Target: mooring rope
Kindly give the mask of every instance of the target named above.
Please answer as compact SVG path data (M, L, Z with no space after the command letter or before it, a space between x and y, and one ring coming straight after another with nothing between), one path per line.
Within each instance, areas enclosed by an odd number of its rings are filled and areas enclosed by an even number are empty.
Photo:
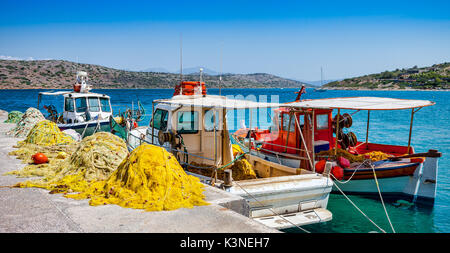
M390 225L393 232L396 233L396 232L391 222L390 218L386 209L386 207L382 196L381 191L379 187L379 185L376 174L375 169L372 163L370 163L370 165L372 169L374 176L375 182L377 187L378 193L380 197L381 201L383 207L388 221Z
M384 233L386 233L386 231L384 230L379 226L364 213L354 202L350 200L346 194L336 185L338 184L334 184L336 187L340 192L355 208L365 217L374 225L381 231ZM334 175L330 173L331 176L336 180L337 180L335 176Z
M268 210L269 210L274 213L274 214L278 216L292 225L303 231L307 233L311 233L311 232L301 227L296 224L295 224L288 220L271 208L268 208ZM248 192L240 185L235 181L233 182L238 186L252 198L259 204L262 206L264 206L264 204L262 203L257 199L252 194ZM320 220L320 217L319 218Z

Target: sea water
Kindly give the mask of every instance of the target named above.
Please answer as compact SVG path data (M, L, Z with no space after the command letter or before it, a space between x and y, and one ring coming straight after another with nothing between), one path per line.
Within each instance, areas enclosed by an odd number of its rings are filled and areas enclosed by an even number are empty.
M394 228L396 232L411 233L417 233L450 232L450 176L449 172L450 162L449 154L450 150L450 105L449 92L441 91L345 91L331 90L324 92L316 92L312 89L307 89L307 93L301 97L305 99L365 96L429 100L434 101L436 105L423 108L414 115L412 139L412 144L416 152L425 152L431 149L438 149L444 155L439 160L438 182L436 199L433 207L427 207L405 204L399 204L395 199L385 200L386 208ZM365 233L379 230L358 211L340 194L331 194L327 208L333 213L333 221L305 226L308 231L326 233L330 232L341 233L352 233L356 232ZM369 141L376 143L402 145L408 145L408 139L411 114L411 109L391 111L371 111L370 119ZM122 112L132 106L132 100L136 108L138 99L146 108L146 116L139 125L147 125L151 117L152 101L156 99L169 98L173 95L173 89L113 89L92 91L110 95L114 113ZM268 102L289 102L295 99L297 89L208 89L208 94L222 95ZM37 95L41 90L0 90L0 109L8 111L17 110L24 112L28 107L37 107ZM353 195L349 197L366 215L387 232L392 232L379 198L369 198ZM351 128L346 130L354 132L359 140L364 141L366 132L367 112L361 111L353 114L353 124ZM261 128L265 128L271 123L260 113L253 113L251 125ZM62 102L61 97L45 97L42 101L40 110L43 105L54 104L60 113L62 109ZM248 127L250 123L247 110L244 114L235 114L235 124L234 129L239 128L241 119ZM284 232L303 232L297 229L289 229ZM354 111L344 111L340 113L348 112L353 113ZM267 117L271 117L269 111Z

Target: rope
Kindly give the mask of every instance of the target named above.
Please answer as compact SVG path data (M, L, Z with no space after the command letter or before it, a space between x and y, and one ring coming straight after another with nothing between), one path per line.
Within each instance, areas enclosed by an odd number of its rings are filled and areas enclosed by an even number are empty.
M311 232L291 222L279 214L271 208L267 208L276 215L278 216L292 225L303 231L307 233L311 233ZM261 207L265 205L258 200L251 194L248 192L240 185L235 181L233 182L237 185L252 198L259 204L261 205Z
M393 232L396 233L396 232L392 224L384 203L384 202L379 185L376 175L374 166L370 162L370 165L372 169L377 188L382 204L383 207L388 221L390 225Z
M387 232L380 227L373 221L359 208L358 207L354 202L350 200L342 190L335 184L334 184L336 187L340 192L355 208L365 217L374 225L381 231L384 233L386 233ZM337 181L338 181L334 176L334 175L330 173L331 176Z

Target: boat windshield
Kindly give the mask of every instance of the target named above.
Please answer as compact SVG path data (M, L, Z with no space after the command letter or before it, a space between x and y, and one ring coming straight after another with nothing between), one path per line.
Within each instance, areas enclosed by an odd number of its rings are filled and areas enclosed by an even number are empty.
M72 98L66 98L65 101L65 106L64 110L68 112L74 112L74 103Z
M80 97L82 98L76 98L76 111L79 112L86 112L87 110L87 102L85 97Z
M90 97L88 98L89 104L89 111L94 112L99 112L100 110L100 106L99 102L98 97Z
M111 112L111 110L109 100L108 98L100 98L101 110L104 112Z

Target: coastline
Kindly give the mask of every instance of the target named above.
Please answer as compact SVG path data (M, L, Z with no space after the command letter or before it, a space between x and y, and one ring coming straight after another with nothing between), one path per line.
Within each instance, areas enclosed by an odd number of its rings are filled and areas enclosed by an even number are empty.
M383 89L353 88L347 88L339 87L341 88L329 87L325 88L319 87L305 87L311 89L316 89L328 91L329 90L344 90L367 91L442 91L446 92L450 91L450 89ZM292 87L208 87L208 89L296 89L298 88ZM94 88L94 90L119 90L123 89L136 90L150 90L148 89L154 90L156 89L160 90L164 90L173 89L173 87L161 88L162 87L148 88L138 88L116 87L116 88L112 87L110 88ZM58 87L51 88L37 87L27 88L1 88L0 86L0 90L41 90L39 89L46 90L73 90L70 88L56 88Z
M383 89L377 88L377 89L359 88L347 88L341 87L337 88L333 87L328 87L326 88L320 88L318 89L325 90L346 90L365 91L450 91L450 89L391 89Z

